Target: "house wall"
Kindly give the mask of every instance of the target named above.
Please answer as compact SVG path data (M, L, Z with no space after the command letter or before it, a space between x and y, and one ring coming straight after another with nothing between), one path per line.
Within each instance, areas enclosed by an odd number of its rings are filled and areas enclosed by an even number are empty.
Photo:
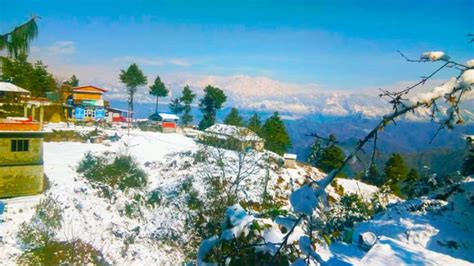
M19 164L43 164L43 138L35 138L25 137L21 135L17 137L13 135L6 137L0 135L0 166L4 165ZM11 152L11 139L16 139L21 140L25 139L29 140L29 151L25 152Z
M73 95L73 100L101 100L102 98L102 94L96 93L92 93L78 92L74 92Z
M292 159L285 159L285 167L288 168L296 168L296 160Z
M0 198L7 197L29 195L37 194L42 192L44 188L43 154L43 136L39 134L19 133L9 132L0 134ZM24 139L29 139L29 150L25 152L11 152L11 140L13 139L19 140Z
M17 196L21 196L32 195L41 193L44 189L45 184L44 179L44 174L43 165L25 165L21 166L0 166L0 198Z

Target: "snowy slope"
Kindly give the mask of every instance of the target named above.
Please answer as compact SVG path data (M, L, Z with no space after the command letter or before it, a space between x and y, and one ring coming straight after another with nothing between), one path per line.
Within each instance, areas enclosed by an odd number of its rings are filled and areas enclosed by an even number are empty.
M184 261L183 253L180 247L186 245L186 233L184 229L187 207L179 190L183 182L192 176L194 187L202 192L205 188L202 182L203 175L221 171L202 162L195 162L194 157L197 152L204 149L211 153L219 151L207 148L180 134L164 134L132 130L129 137L120 129L106 131L111 135L116 133L123 138L118 142L99 144L64 142L44 144L45 171L51 185L46 194L56 199L62 207L64 219L63 226L57 236L62 240L81 239L99 249L109 263L121 265L177 264ZM333 265L349 264L380 262L384 251L395 252L404 263L409 263L404 256L415 250L428 261L443 258L442 262L458 262L455 258L474 262L472 241L474 234L469 222L473 220L471 197L474 186L472 181L464 184L458 192L454 193L446 200L424 200L396 203L385 213L372 220L359 225L354 234L354 243L359 232L371 231L382 237L381 246L368 253L360 249L354 244L335 243L326 250L316 250ZM141 218L127 218L122 211L130 195L121 195L114 204L99 196L89 183L75 171L78 164L88 150L98 154L105 152L118 153L129 153L136 158L148 175L149 183L146 190L161 189L164 201L155 209L144 209ZM3 200L8 204L0 228L0 234L3 238L0 243L0 265L11 265L22 252L16 238L19 225L33 216L35 206L44 195ZM301 165L294 169L269 167L269 193L274 197L286 201L290 192L310 181L320 179L324 174L313 168ZM268 171L262 162L268 157L279 158L274 153L252 153L247 154L257 167L250 177L243 182L240 196L252 200L259 200L263 192L262 183ZM337 179L338 184L344 188L345 193L359 193L366 200L379 190L375 187L354 180ZM238 161L238 154L232 151L220 150L227 163L226 175L235 174L235 165ZM74 130L89 131L94 128L75 127ZM130 244L125 244L128 237L132 237L136 240ZM64 128L62 124L47 127ZM334 188L328 187L328 194L333 193Z
M179 248L179 244L185 245L184 221L187 210L182 196L177 192L180 186L187 177L194 176L194 186L199 189L204 189L200 179L204 164L192 164L194 152L202 148L191 139L179 134L164 134L132 130L129 138L123 130L106 130L111 135L117 132L122 138L119 142L98 144L67 142L45 143L44 148L45 173L49 179L50 187L45 194L56 199L61 205L64 221L61 231L56 235L62 240L69 240L79 238L99 249L110 263L132 265L175 263L182 262L184 257ZM124 195L112 204L107 200L98 196L98 192L83 178L76 171L77 165L88 151L98 154L105 152L118 153L128 153L136 158L148 175L149 180L148 191L158 188L164 193L163 203L156 209L143 209L143 217L134 219L127 218L122 213L128 197ZM16 239L18 227L22 222L29 221L34 212L36 204L47 195L39 195L3 200L6 204L6 211L3 218L5 222L0 224L0 234L3 238L0 253L0 265L8 265L14 263L16 257L22 253ZM270 194L284 193L283 197L308 176L315 178L321 177L321 173L314 169L306 169L298 168L276 172L270 168L270 186L274 186L278 178L283 179L279 184L283 188L278 192L271 188ZM261 182L266 174L265 168L258 168L255 174L243 184L246 197L258 199L262 194ZM223 150L226 160L232 164L238 159L235 152ZM251 161L261 160L268 153L250 153ZM57 129L66 129L64 124L51 124L45 130ZM85 132L95 129L86 127L73 127L74 130ZM135 237L134 243L127 245L123 242L129 237ZM175 244L159 240L174 238ZM229 166L228 174L232 174L233 168ZM277 156L269 152L267 156ZM211 172L219 169L210 169Z

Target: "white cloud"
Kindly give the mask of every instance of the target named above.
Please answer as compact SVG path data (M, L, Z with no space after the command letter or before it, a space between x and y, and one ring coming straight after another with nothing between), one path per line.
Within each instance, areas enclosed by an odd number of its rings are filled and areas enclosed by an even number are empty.
M56 42L50 46L46 48L49 53L57 55L64 54L74 54L76 50L75 45L73 41L58 41L60 42Z

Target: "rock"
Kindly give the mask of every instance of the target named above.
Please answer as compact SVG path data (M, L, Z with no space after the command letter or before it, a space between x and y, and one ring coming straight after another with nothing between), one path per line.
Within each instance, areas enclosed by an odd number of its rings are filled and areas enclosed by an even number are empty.
M368 251L369 250L377 243L377 237L374 233L370 232L360 233L359 238L358 245L363 249Z

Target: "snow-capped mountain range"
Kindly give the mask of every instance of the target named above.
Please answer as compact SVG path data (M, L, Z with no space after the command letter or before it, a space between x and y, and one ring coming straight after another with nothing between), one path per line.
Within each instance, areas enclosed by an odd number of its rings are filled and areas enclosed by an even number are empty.
M391 111L391 106L386 99L380 98L378 89L366 89L358 91L331 90L315 84L299 84L287 83L271 79L267 77L252 77L243 75L225 76L195 76L179 75L164 78L169 81L166 85L171 92L167 100L179 96L183 87L189 85L198 96L198 98L202 96L204 88L208 85L216 86L224 90L227 96L226 107L234 106L247 111L268 112L278 111L288 119L296 119L313 115L344 116L361 116L365 118L375 118L383 116ZM463 107L463 119L467 122L474 122L474 92L469 95L465 95ZM108 98L115 100L123 100L127 98L126 91L120 83L103 85L109 89ZM148 88L142 88L137 91L136 100L142 103L154 103L155 99L148 92ZM410 120L426 120L430 118L430 109L420 109L415 113L407 114L406 118ZM426 91L439 84L443 81L434 81L415 92L417 93ZM447 109L441 106L441 112Z

